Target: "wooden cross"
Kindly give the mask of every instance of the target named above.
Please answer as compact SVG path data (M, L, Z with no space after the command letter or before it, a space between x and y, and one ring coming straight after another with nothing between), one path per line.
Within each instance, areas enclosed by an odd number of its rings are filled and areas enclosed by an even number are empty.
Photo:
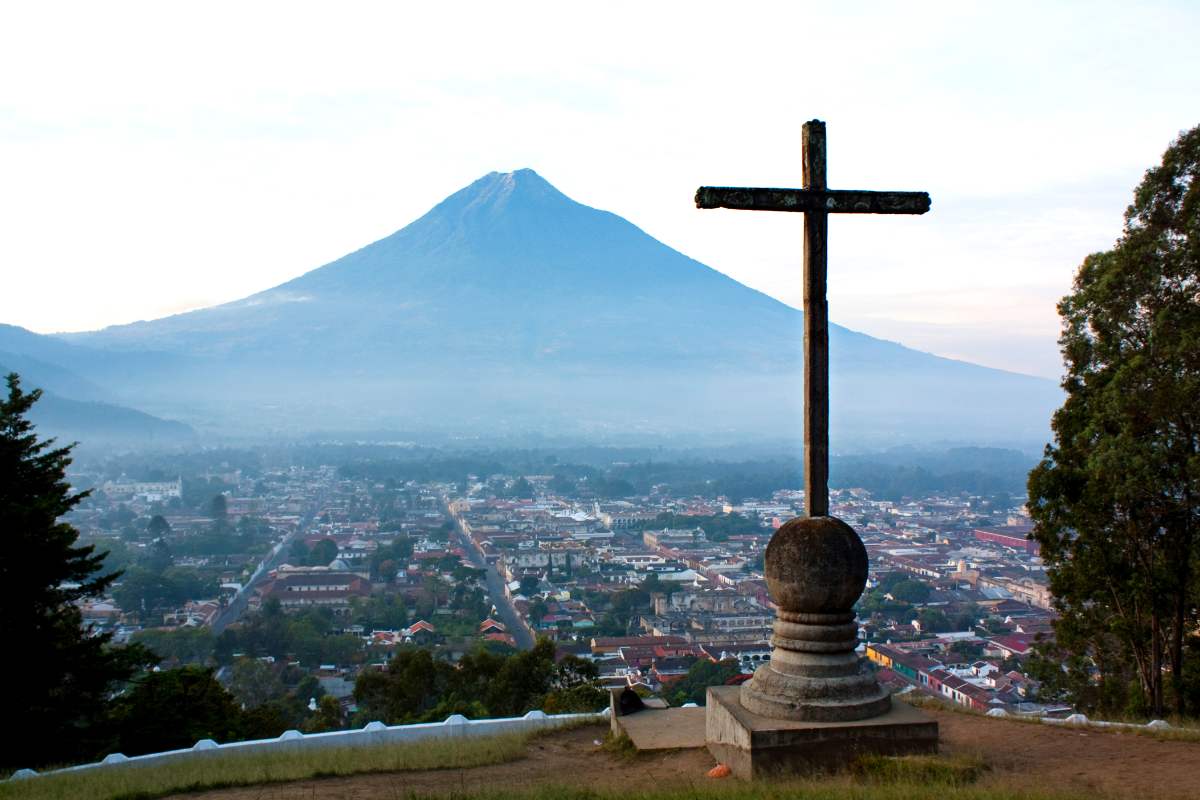
M826 182L826 135L824 121L813 120L803 125L803 189L700 187L695 196L696 206L703 209L720 208L801 212L805 215L803 311L804 315L804 410L805 490L807 513L810 518L829 514L828 480L829 466L828 435L829 404L828 377L827 235L828 213L925 214L931 207L929 193L828 190Z

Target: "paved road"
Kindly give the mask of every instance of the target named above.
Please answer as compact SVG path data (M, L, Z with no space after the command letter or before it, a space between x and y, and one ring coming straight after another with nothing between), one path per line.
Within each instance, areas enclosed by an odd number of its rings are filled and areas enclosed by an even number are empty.
M275 569L286 559L293 539L298 532L298 530L283 539L268 555L263 561L250 580L219 615L212 625L212 630L215 635L219 635L227 626L237 621L244 612L255 587L267 579L270 570Z
M476 568L485 570L489 598L496 607L502 621L520 649L531 650L535 642L532 632L525 625L517 613L504 589L503 579L495 566L487 564L483 553L471 538L464 533L459 519L451 514L455 524L454 535L463 548L468 560Z
M309 511L303 518L297 528L270 551L250 580L223 611L218 616L212 626L213 635L218 635L227 627L238 620L245 610L255 587L267 579L270 571L286 561L293 540L308 528L315 516L315 511Z

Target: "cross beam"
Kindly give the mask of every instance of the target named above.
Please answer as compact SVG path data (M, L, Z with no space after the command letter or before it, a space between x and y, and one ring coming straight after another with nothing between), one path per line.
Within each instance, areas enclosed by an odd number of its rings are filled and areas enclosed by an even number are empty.
M702 187L696 193L696 206L702 209L723 208L745 210L762 210L804 212L895 214L923 214L931 208L930 196L924 192L892 192L837 190L818 191L805 189Z
M930 210L931 201L928 193L828 190L826 183L826 135L824 121L813 120L803 125L803 189L717 187L699 187L695 197L697 207L703 209L717 208L801 212L805 214L804 265L804 429L806 510L809 517L829 516L828 482L829 462L828 433L829 405L828 376L827 235L828 213L923 214Z

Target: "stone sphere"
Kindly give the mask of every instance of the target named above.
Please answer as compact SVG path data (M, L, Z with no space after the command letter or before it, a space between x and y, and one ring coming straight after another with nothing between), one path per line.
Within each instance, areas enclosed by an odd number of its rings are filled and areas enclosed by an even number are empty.
M868 571L868 557L863 543L851 527L836 517L796 517L779 528L770 540L765 553L765 575L772 598L782 610L795 613L834 614L850 612L865 587Z

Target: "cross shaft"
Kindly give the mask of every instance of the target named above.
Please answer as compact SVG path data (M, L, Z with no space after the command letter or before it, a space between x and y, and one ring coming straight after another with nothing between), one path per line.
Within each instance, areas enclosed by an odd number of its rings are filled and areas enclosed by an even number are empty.
M826 183L826 134L824 121L813 120L803 125L803 189L718 187L699 187L695 199L697 207L800 212L805 214L803 297L804 323L804 430L806 511L809 517L824 517L829 515L829 414L827 268L828 214L833 213L923 214L931 208L930 196L924 192L891 192L828 190Z

